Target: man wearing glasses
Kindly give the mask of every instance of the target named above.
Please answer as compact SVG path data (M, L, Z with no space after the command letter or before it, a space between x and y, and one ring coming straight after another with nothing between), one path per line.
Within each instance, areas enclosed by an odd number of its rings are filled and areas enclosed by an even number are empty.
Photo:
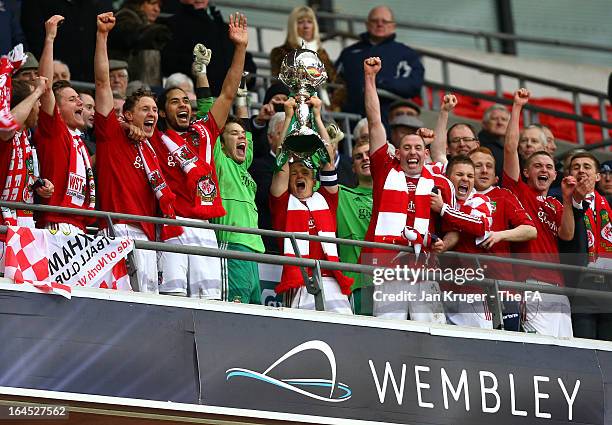
M369 12L366 24L367 32L360 35L360 41L344 49L336 63L336 68L341 79L346 85L346 96L343 100L336 98L342 94L335 94L333 104L340 104L343 111L365 115L363 90L364 82L363 61L369 57L380 57L386 66L376 75L376 83L378 88L408 99L418 95L423 84L424 68L417 53L412 49L404 44L397 41L395 32L396 28L392 11L386 6L377 6ZM387 115L392 99L381 97L381 109L383 117L383 122L388 123Z

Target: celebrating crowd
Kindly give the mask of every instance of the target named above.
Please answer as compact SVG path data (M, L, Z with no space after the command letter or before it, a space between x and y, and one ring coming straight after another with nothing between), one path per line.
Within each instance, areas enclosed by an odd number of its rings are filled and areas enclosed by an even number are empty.
M95 92L77 92L70 83L70 68L55 56L55 42L65 17L57 14L46 20L40 61L17 46L0 60L0 200L177 219L410 246L416 255L403 256L386 249L300 240L283 239L263 238L254 234L119 220L108 230L106 221L99 221L100 230L113 235L179 245L367 264L379 267L445 268L454 269L484 267L486 279L577 287L589 277L564 275L553 268L566 253L575 265L612 269L612 227L608 195L612 195L612 161L601 164L590 152L576 150L565 156L560 172L555 159L556 141L549 129L536 124L521 129L521 113L531 94L523 87L515 92L511 111L498 104L485 112L479 134L468 122L448 126L448 118L458 101L451 93L444 96L435 129L426 129L418 117L421 108L408 98L418 96L425 72L415 51L395 40L393 12L382 5L371 10L361 40L343 51L335 65L322 47L316 17L309 7L298 7L290 14L286 42L271 52L272 74L278 74L283 56L301 46L317 52L337 89L322 88L307 100L313 127L322 140L328 160L311 161L295 156L282 163L283 142L299 108L292 92L280 82L270 85L257 116L249 116L247 83L242 72L249 68L247 20L240 12L230 16L222 40L202 44L156 23L159 1L128 1L120 13L105 12L97 15L93 69ZM397 278L375 283L366 275L323 269L321 284L325 311L493 328L489 300L443 299L442 293L484 294L483 286L463 285L422 276L411 281ZM236 302L261 304L258 263L244 260L142 250L135 250L138 291ZM568 296L542 293L538 298L504 303L504 328L562 337L579 336L612 339L607 314L574 313ZM2 207L4 224L82 233L94 222L88 217L47 212L37 214ZM285 264L275 292L285 295L286 307L315 309L315 297L306 289L301 269ZM326 121L326 110L341 110L366 115L354 128L351 158L339 152L344 135L335 122ZM161 84L160 66L168 59L158 53L167 42L173 44L172 55L183 55L174 64L189 62L187 73L170 76L156 95L147 87ZM435 256L450 251L547 262L550 267L540 268L488 260L477 262L467 256ZM175 19L205 19L198 1L185 2ZM381 88L407 99L391 103L378 97ZM231 53L226 64L213 60L217 54L224 57ZM130 85L132 75L139 75L140 84Z

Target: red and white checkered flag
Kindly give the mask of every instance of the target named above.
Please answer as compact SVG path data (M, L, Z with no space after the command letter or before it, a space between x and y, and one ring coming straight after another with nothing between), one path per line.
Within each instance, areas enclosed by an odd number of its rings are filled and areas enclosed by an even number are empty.
M49 232L45 230L22 227L17 227L9 226L7 234L5 268L5 277L12 280L17 284L29 283L45 293L52 293L61 295L69 299L71 298L71 290L70 286L65 285L50 281L49 274L49 264L47 254L47 236Z

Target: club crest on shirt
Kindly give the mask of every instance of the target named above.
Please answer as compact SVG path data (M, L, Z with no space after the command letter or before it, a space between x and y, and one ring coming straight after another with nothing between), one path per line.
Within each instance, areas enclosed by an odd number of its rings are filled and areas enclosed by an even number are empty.
M199 146L200 142L200 137L197 131L191 131L187 133L186 137L186 141L191 143L195 146Z
M496 209L496 201L490 201L489 203L491 208L491 212L494 213L495 213Z
M214 182L210 176L204 176L198 181L197 188L197 194L200 198L202 203L209 203L213 201L216 196L217 192L216 186Z

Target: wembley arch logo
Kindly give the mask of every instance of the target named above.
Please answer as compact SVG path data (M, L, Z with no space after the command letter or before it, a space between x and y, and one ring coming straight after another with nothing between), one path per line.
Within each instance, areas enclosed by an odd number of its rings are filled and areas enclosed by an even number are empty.
M272 364L263 372L259 372L241 368L231 368L226 371L226 380L228 381L233 378L240 377L262 381L305 396L311 398L321 401L336 403L345 401L351 398L352 392L348 385L337 381L337 368L335 356L330 346L325 342L318 340L312 340L303 343L290 350ZM269 375L280 364L299 353L308 350L313 350L321 352L328 360L331 372L330 379L320 378L300 378L278 379ZM321 389L321 394L312 391L316 389ZM329 395L326 393L329 388Z

